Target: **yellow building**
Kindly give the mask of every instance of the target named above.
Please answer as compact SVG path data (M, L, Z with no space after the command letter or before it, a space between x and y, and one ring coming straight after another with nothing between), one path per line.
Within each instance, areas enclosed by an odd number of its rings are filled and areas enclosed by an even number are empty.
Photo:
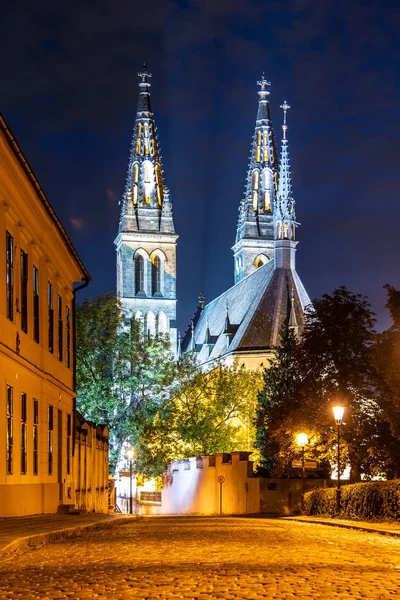
M0 516L6 516L56 512L60 505L75 504L73 484L73 455L75 424L75 366L74 362L75 292L89 283L90 277L25 158L6 122L0 113Z

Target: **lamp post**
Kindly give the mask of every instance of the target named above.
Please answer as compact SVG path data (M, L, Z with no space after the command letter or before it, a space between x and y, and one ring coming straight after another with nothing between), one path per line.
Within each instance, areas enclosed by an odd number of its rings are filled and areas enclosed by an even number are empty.
M129 464L130 470L129 468L130 476L130 487L129 508L129 513L133 515L133 496L132 488L133 466L133 459L135 455L135 450L131 448L129 448L126 453L129 460Z
M338 514L341 509L341 491L340 468L340 427L342 423L344 412L344 407L340 406L333 406L333 412L337 427L337 482L336 503L336 507Z
M302 485L301 506L301 511L304 512L304 470L305 446L308 442L308 434L306 433L300 433L299 435L298 433L296 440L298 444L302 449L302 470L301 474L302 480Z

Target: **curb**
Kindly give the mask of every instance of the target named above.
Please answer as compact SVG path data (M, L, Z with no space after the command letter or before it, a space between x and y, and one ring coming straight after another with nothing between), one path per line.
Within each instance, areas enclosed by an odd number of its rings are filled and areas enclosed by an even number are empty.
M130 517L122 517L111 520L98 521L93 523L88 523L46 532L18 538L8 544L0 549L0 560L8 555L29 549L33 549L60 538L69 538L80 535L89 529L101 529L119 525L127 524L133 520L141 520L141 517Z
M346 529L353 530L357 530L370 533L373 533L386 536L390 536L400 538L400 531L396 531L377 529L371 527L367 527L360 525L355 524L353 525L329 521L318 520L318 521L311 520L295 517L297 518L290 518L291 521L295 522L299 522L318 525L324 525ZM285 519L285 517L281 517L281 518Z

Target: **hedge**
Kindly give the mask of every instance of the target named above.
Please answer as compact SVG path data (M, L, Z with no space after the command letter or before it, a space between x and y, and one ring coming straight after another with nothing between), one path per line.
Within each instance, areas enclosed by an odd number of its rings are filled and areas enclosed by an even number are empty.
M388 481L379 481L346 485L341 488L341 507L340 516L346 518L355 518L371 520L387 519L394 520L400 520L400 479ZM305 515L321 515L338 516L336 505L336 487L331 488L319 488L305 494L304 501Z

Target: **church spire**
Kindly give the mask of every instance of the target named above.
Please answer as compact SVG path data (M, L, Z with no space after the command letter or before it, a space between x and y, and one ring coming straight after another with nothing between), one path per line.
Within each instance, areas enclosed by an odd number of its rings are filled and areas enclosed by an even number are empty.
M295 203L292 193L289 152L287 134L287 111L291 108L286 101L279 107L283 110L283 116L281 154L279 169L279 181L276 207L274 212L275 230L275 252L274 256L276 268L288 268L295 269L295 250L296 246L295 237L295 227L297 226L295 214Z
M259 88L258 94L259 98L255 129L252 142L244 195L239 208L239 217L235 244L233 248L235 265L235 283L239 281L254 271L261 258L261 265L268 261L272 256L274 235L273 214L277 189L277 162L272 124L269 105L270 83L263 74L258 84Z
M135 124L132 139L125 190L122 201L119 231L134 231L151 232L158 231L168 233L174 233L174 227L169 197L164 184L162 164L155 123L151 105L150 88L150 81L151 75L144 64L142 70L138 73L139 81L139 94Z
M289 152L287 136L287 111L291 108L286 101L279 107L283 110L282 140L281 155L279 171L278 199L275 214L275 221L277 230L276 235L277 239L295 239L295 203L292 193Z

